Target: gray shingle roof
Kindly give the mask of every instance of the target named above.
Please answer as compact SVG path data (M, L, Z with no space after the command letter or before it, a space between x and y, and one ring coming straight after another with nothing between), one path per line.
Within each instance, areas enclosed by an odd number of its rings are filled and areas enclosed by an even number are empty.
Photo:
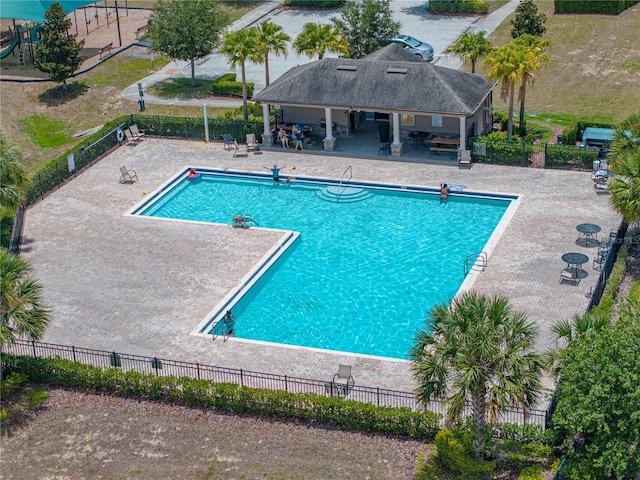
M422 61L415 61L414 56L399 46L392 44L361 59L327 58L293 68L254 96L253 100L262 103L285 105L305 105L321 107L332 107L374 111L470 115L474 113L492 89L492 85L482 76L435 65Z

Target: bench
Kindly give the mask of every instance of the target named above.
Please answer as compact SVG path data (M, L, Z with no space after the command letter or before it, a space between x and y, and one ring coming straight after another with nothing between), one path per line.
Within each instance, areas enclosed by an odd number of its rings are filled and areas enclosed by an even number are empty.
M99 51L99 58L102 59L102 55L106 52L108 52L109 55L111 52L111 50L113 46L113 42L110 43L102 47Z
M142 33L146 31L148 27L148 25L144 25L144 26L138 28L135 33L136 37L136 39L140 39Z
M444 152L450 152L455 153L457 152L457 148L453 147L430 147L430 150L436 152L436 154L437 156L437 152L441 151Z

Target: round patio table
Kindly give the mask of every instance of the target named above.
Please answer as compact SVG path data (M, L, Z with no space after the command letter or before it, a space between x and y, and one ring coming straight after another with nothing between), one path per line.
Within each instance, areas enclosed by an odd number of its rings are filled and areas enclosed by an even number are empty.
M425 141L431 137L429 136L431 136L429 132L419 131L413 131L408 134L408 137L412 139L414 148L417 148L420 144L425 145Z
M597 225L589 223L577 225L576 229L579 233L579 236L575 243L580 246L587 247L594 247L599 245L599 242L597 238L597 233L601 231L601 227Z
M566 253L562 255L562 260L568 264L568 268L574 267L581 268L583 264L588 262L589 259L587 255L581 253L571 252L570 253Z

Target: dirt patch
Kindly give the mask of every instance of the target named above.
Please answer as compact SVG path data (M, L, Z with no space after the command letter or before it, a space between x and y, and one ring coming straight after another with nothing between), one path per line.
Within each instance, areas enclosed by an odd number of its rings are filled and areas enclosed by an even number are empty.
M219 414L211 411L67 390L54 389L49 391L50 400L35 412L4 424L0 448L2 463L2 478L14 479L35 478L77 479L84 478L205 478L228 479L246 478L285 479L413 479L417 454L429 448L424 442L343 431L275 420Z

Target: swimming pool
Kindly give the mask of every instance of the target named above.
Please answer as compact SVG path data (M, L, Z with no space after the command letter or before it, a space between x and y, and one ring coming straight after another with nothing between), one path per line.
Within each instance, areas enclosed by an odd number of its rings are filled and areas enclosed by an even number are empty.
M259 228L273 228L300 232L298 237L242 297L220 307L214 321L231 305L235 319L234 334L240 338L362 354L405 359L417 328L422 328L428 311L434 304L450 301L464 280L463 265L466 257L482 251L515 197L453 194L446 203L441 203L437 190L404 186L349 184L363 191L361 195L346 196L339 201L323 198L328 184L317 179L297 179L291 184L273 182L268 176L203 171L204 175L195 181L180 177L135 211L138 215L228 224L236 214L250 214ZM204 330L210 332L213 324L208 322Z

